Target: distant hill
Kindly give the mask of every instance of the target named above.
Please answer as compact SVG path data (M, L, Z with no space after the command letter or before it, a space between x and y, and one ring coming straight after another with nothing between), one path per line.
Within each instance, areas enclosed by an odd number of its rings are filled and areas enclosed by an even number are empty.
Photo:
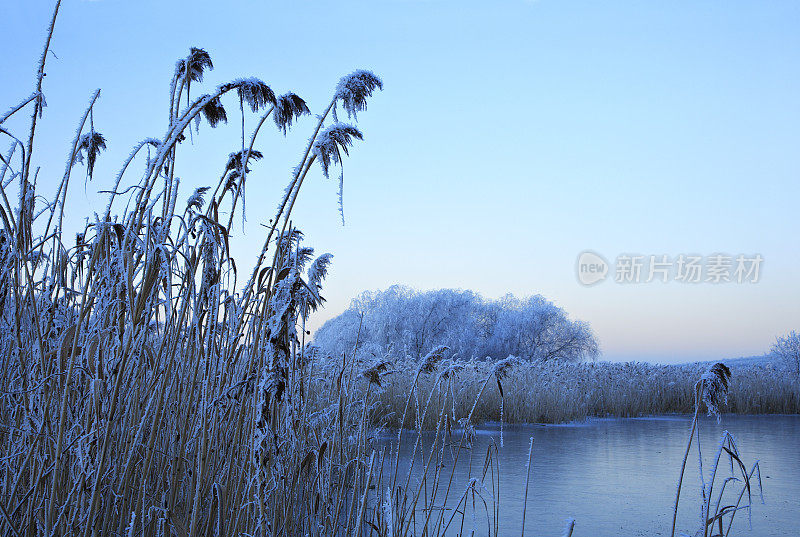
M730 368L749 367L747 366L759 365L774 360L773 356L767 353L764 354L744 357L732 358L727 358L696 362L689 362L695 364L706 364L710 365L714 363L721 362L728 366Z

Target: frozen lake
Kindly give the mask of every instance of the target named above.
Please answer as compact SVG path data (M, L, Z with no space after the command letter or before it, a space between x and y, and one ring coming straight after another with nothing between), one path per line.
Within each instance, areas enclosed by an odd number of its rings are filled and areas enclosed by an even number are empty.
M531 536L560 536L567 518L576 519L574 537L639 536L669 535L677 480L691 422L690 418L682 416L632 419L594 419L582 424L546 426L504 426L504 447L500 449L500 536L520 536L529 442L531 435L535 440L525 528L525 534ZM738 514L731 534L759 537L800 535L800 416L724 416L719 426L714 418L703 418L700 425L706 472L724 429L733 435L748 471L756 459L760 460L765 504L755 494L750 531L746 511ZM677 530L693 534L699 526L699 505L700 489L696 448L693 444L685 475ZM488 447L493 441L499 445L499 426L495 424L478 429L472 464L472 476L481 468ZM466 486L469 458L463 451L458 462L448 507L452 507ZM406 477L413 432L404 435L400 475ZM476 535L487 535L486 514L475 523ZM452 457L446 454L444 474L449 479ZM469 535L473 528L471 514L464 526L464 534ZM448 529L447 535L458 535L460 523ZM729 466L721 466L722 478L729 475ZM420 478L416 470L411 485ZM427 449L432 436L424 441Z

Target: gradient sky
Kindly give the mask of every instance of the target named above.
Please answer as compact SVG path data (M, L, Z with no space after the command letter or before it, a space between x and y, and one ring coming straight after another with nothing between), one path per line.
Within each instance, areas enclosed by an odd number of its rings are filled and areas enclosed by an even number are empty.
M175 61L195 45L209 50L216 68L206 76L207 87L241 76L259 76L278 92L295 91L318 113L326 106L339 77L357 68L370 68L384 78L385 90L373 97L358 123L366 137L345 162L345 228L337 215L336 180L325 180L318 171L307 181L293 217L313 247L336 254L326 289L327 308L313 320L313 327L342 311L355 294L400 283L422 289L445 287L472 289L486 296L542 294L594 327L606 358L671 362L760 354L781 334L800 327L800 256L797 207L800 196L800 2L613 2L535 1L248 2L64 1L53 39L45 83L48 106L38 139L39 192L50 196L61 176L74 130L93 89L103 88L94 116L95 126L109 141L91 183L73 182L67 225L77 228L81 217L104 207L96 191L110 186L118 167L138 140L165 132L169 84ZM591 248L612 261L618 254L762 254L764 261L758 284L616 284L610 280L588 289L577 282L574 266L578 253ZM272 128L256 145L266 156L247 181L247 224L236 223L233 244L241 271L251 263L282 191L312 129L313 118L305 118L286 139ZM0 110L30 94L52 3L39 0L3 0L0 9ZM178 160L184 200L195 187L214 184L229 152L240 146L238 101L226 101L231 123L214 131L204 124L193 146L183 144Z

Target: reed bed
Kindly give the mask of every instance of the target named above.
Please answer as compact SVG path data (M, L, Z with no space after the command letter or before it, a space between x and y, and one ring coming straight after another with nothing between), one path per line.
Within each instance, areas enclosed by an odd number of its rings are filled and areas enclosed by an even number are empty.
M473 416L477 422L502 420L508 423L560 423L595 417L634 417L664 414L691 414L694 410L694 383L705 371L708 365L656 365L632 362L626 363L594 362L582 363L555 361L528 361L519 359L502 384L504 398L495 383L484 391ZM736 368L731 384L726 412L741 414L800 414L800 384L779 364L765 363ZM391 369L397 373L389 375L379 396L375 418L385 419L393 426L399 426L405 396L410 388L409 376L403 372L415 370L416 360L393 362ZM454 363L458 366L454 388L462 401L472 401L479 391L480 381L490 373L496 362L491 360L472 360ZM430 381L422 381L422 391L430 389ZM457 410L463 412L468 404Z
M431 445L400 430L390 451L377 441L372 416L387 364L360 365L350 354L330 361L305 344L305 320L324 300L321 294L331 255L316 256L290 218L300 190L316 162L325 176L338 168L362 133L354 125L338 121L344 112L353 122L383 82L370 71L358 70L340 79L329 102L312 120L308 142L268 223L259 257L245 273L231 256L228 238L235 215L243 213L246 184L260 158L258 135L271 123L284 133L310 114L310 107L294 92L278 96L259 78L236 79L210 88L204 83L214 65L208 51L194 47L177 62L170 85L166 135L137 143L114 177L98 177L94 166L108 144L92 113L101 91L94 91L78 125L65 168L53 192L43 192L44 172L37 165L36 130L43 118L45 66L61 3L55 5L32 94L0 116L0 135L11 143L0 164L0 522L0 534L19 536L291 536L442 535L455 524L486 517L489 537L499 532L497 451L487 453L462 491L454 487L455 464L446 467L444 457L467 457L474 405L466 414L453 414L453 376L438 374L427 395L412 385L404 407L418 417L418 434L429 420L440 433ZM203 186L180 194L180 164L192 157L186 141L201 135L199 127L221 127L230 119L241 119L240 141L220 163L220 173ZM63 232L64 213L76 176L82 173L108 195L107 207L74 236ZM399 473L400 444L413 441L412 459L424 472L420 480ZM427 355L416 380L433 376L442 354ZM24 112L31 114L26 133L11 129ZM454 495L459 498L456 513L443 509ZM454 421L463 429L459 437L453 434Z

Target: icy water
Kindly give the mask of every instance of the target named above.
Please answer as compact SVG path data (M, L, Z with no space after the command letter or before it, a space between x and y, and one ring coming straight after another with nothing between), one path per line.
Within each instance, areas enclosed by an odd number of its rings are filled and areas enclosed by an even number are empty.
M574 537L648 536L669 535L677 480L691 421L683 416L630 419L596 419L580 424L545 426L504 426L504 447L500 448L500 536L520 536L529 442L534 437L533 461L525 527L526 536L561 536L566 518L576 519ZM765 504L754 496L750 530L746 511L737 515L731 535L760 537L779 536L800 536L800 416L724 416L720 425L713 418L704 418L700 424L705 469L707 473L723 432L727 430L733 435L748 471L757 458L760 462ZM693 444L684 481L677 529L693 535L700 523L700 491L697 449ZM489 445L493 442L499 445L499 425L490 425L479 429L474 445L472 476L482 464ZM463 451L457 463L451 496L455 500L466 487L469 458ZM401 452L401 476L406 477L413 434L408 432ZM486 514L474 522L475 535L487 535ZM474 527L470 514L464 524L464 534L468 536ZM453 457L446 456L444 474L449 479ZM460 523L448 530L447 535L458 536ZM420 476L416 470L412 475L412 487ZM729 464L722 471L723 478L730 475ZM456 501L448 501L451 509Z

